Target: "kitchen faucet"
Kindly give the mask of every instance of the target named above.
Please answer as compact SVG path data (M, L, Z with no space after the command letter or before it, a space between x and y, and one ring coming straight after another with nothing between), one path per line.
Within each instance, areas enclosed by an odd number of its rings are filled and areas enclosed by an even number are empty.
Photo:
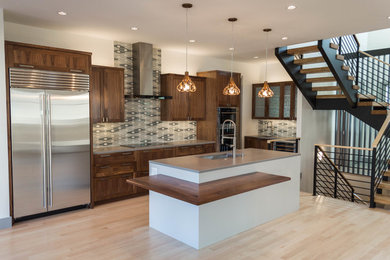
M236 123L232 120L228 119L224 121L222 125L222 134L221 143L224 144L224 139L233 139L233 143L230 147L234 148L233 149L233 159L237 158L236 157ZM225 130L224 132L225 127L225 123L229 123L233 125L233 128L234 132L233 137L231 136L225 136Z

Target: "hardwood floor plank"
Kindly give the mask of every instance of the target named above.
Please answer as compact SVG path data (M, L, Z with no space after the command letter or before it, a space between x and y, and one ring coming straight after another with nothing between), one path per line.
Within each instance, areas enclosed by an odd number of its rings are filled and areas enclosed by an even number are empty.
M10 229L0 231L0 259L91 259L95 260L104 259L213 259L371 259L386 259L390 254L390 234L386 230L390 216L390 212L382 209L370 209L362 205L320 196L315 197L302 192L300 210L242 233L198 251L176 240L148 227L148 197L145 196L98 206L92 210L86 209L19 223Z

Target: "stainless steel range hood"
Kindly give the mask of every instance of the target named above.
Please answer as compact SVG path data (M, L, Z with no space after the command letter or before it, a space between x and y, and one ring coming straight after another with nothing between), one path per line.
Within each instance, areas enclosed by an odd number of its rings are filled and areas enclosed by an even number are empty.
M173 97L167 96L154 95L153 90L153 48L152 44L140 42L132 44L133 58L133 79L134 81L133 96L139 98L162 99L169 99Z

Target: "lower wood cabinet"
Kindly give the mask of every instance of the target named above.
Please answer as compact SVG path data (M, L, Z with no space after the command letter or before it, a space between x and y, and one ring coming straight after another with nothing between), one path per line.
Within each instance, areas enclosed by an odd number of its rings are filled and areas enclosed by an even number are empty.
M94 154L93 192L93 203L101 203L147 194L147 190L137 187L126 182L127 179L148 176L149 172L149 161L154 160L173 157L206 153L210 153L215 151L215 144L207 144L203 145L182 146L169 148L154 149L150 149L135 151L104 154Z
M261 139L254 137L245 136L244 143L245 141L245 148L251 148L264 149L268 149L268 146L267 139Z

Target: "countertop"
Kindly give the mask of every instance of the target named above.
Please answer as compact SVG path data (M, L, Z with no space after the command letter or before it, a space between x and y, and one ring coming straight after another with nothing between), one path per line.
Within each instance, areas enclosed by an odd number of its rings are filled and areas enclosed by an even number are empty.
M249 137L261 139L266 140L276 139L285 138L297 138L294 136L289 137L283 136L271 136L255 135L249 135L251 136L246 136L244 137Z
M171 158L149 161L153 163L165 166L177 168L200 173L215 170L234 167L237 166L262 162L267 161L280 159L297 156L300 156L300 154L295 153L267 150L249 148L247 149L237 150L237 154L242 153L245 155L242 157L238 155L234 161L233 158L213 159L201 158L206 155L219 154L227 153L225 152L216 153L197 155L185 156L178 158Z
M119 146L106 147L96 148L93 151L94 154L103 154L121 152L125 152L141 150L157 149L164 148L169 148L181 146L203 145L206 144L215 144L215 141L197 140L189 140L191 141L186 141L170 142L166 144L157 145L153 146L149 146L133 148L129 147Z

